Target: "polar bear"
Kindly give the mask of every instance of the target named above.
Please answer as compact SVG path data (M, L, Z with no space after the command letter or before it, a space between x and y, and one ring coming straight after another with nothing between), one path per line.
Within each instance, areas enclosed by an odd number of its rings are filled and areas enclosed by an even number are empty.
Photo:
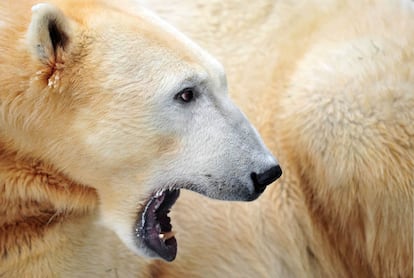
M219 1L185 0L169 1L169 6L159 0L144 0L145 4L184 32L221 60L228 74L230 94L258 128L266 143L277 156L284 169L283 177L256 202L250 206L240 203L221 203L206 199L200 207L201 198L191 193L183 194L172 213L180 233L176 236L183 241L176 261L170 264L155 261L146 266L158 277L413 277L414 135L414 13L412 1L363 0L255 1ZM206 219L200 226L196 219ZM185 211L195 211L186 217Z
M57 0L44 3L33 1L1 1L0 9L0 277L102 276L112 270L123 277L132 273L130 268L115 269L111 255L126 254L131 258L138 258L132 253L173 261L177 252L177 244L168 213L179 196L182 187L216 199L246 201L254 201L281 173L281 168L244 115L228 98L225 72L220 63L190 40L146 9L128 2ZM122 251L114 253L115 247Z

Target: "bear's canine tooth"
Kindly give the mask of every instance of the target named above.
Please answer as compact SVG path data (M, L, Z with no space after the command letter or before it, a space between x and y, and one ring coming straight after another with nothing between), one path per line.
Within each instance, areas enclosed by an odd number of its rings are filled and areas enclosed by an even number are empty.
M162 231L159 235L159 238L165 241L175 236L175 232L174 231L171 231L167 232L164 233Z

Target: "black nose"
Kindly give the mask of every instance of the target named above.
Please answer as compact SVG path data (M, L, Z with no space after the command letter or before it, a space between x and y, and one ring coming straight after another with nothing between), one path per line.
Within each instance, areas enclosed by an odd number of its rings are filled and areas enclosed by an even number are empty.
M253 181L254 186L256 194L257 193L261 193L265 190L266 186L270 184L276 180L282 175L282 171L279 165L275 166L274 166L262 173L258 174L254 172L251 173L251 178Z

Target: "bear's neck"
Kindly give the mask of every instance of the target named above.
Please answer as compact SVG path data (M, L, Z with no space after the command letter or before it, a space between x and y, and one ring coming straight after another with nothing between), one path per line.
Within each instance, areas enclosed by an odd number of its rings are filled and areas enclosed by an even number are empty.
M0 265L5 266L15 263L34 253L42 252L35 248L38 242L48 237L49 232L57 234L66 222L92 214L96 211L97 203L97 196L95 190L75 183L49 166L33 159L20 158L14 153L10 153L0 147Z

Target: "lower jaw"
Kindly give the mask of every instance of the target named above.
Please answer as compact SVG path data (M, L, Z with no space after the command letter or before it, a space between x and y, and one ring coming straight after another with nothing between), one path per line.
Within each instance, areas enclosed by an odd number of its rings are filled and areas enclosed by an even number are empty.
M158 252L154 250L160 249L159 246L154 245L154 242L147 242L145 239L144 242L145 246L153 252L156 257L158 257L164 260L169 262L173 261L176 257L177 253L177 242L175 237L172 237L164 242L160 242L155 244L161 245L165 245L167 247L163 247L164 251L165 252Z

